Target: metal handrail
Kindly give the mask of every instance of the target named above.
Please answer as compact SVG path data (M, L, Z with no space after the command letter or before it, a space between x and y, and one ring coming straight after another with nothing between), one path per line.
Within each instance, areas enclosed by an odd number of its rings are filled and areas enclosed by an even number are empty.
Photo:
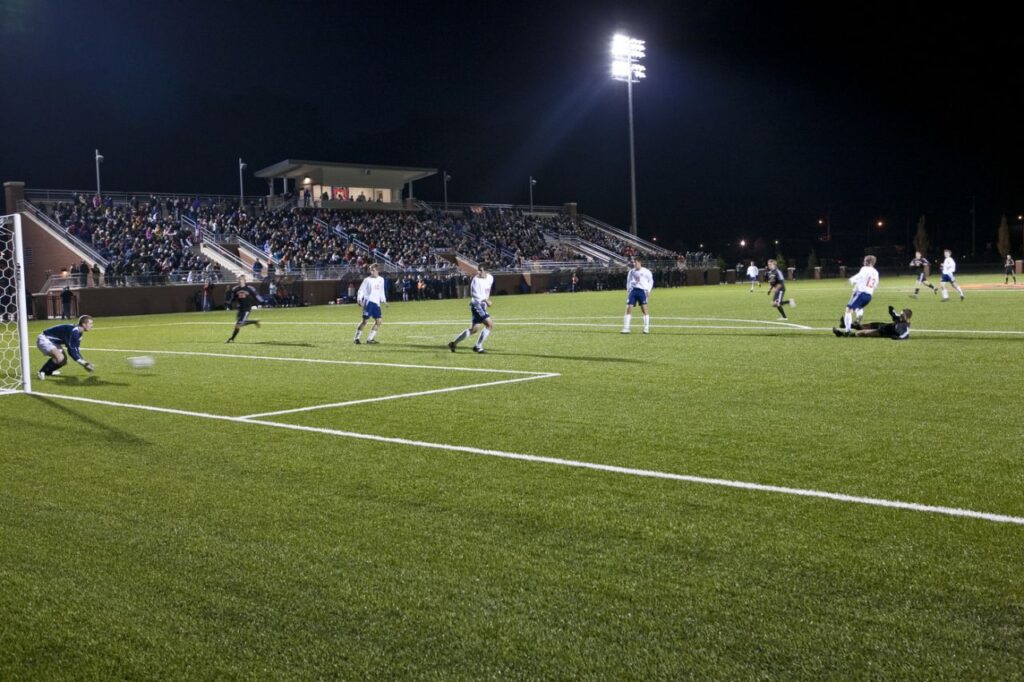
M110 264L108 260L97 252L92 245L88 244L76 236L71 234L68 230L35 206L27 200L19 200L17 203L18 210L27 212L32 215L35 219L43 223L60 234L63 238L69 241L82 251L101 267L105 269Z
M581 214L579 217L582 222L602 231L618 239L640 247L649 252L669 255L673 253L672 251L624 231L611 225L590 216Z
M157 192L155 191L123 192L104 191L101 196L105 199L109 197L115 204L126 204L134 197L140 201L148 201L151 196L158 199L177 198L192 200L197 198L202 202L224 202L237 204L239 199L238 195L191 193ZM94 190L35 189L26 189L26 196L47 201L71 201L80 195L91 199L95 194ZM259 199L252 197L246 199L246 205L258 205Z

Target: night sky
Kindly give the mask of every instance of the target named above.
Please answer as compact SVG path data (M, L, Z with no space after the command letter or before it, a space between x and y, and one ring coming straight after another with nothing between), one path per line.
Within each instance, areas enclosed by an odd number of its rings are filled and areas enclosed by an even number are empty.
M103 186L109 190L237 193L237 157L248 162L247 193L267 189L251 172L286 158L431 167L450 171L449 200L527 204L529 175L537 178L536 204L577 201L582 211L626 229L629 221L626 85L608 78L610 37L619 29L647 41L647 79L634 87L639 233L680 249L710 248L731 256L739 239L780 242L780 251L802 259L809 249L851 257L871 244L905 244L923 214L933 241L970 254L972 197L976 204L978 259L993 240L1000 216L1024 213L1024 132L1024 33L1009 15L978 9L938 10L935 3L649 2L388 3L0 0L0 66L4 87L0 180L24 180L30 188L94 189L93 148L104 154ZM419 198L441 200L441 181L437 176L414 186ZM817 243L818 219L828 216L836 239Z

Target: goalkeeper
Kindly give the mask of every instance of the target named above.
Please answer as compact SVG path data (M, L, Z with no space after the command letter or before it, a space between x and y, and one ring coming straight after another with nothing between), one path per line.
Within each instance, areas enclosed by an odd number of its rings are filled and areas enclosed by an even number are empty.
M60 368L67 364L67 357L61 346L66 347L68 355L91 373L94 369L93 364L85 360L80 354L80 345L83 334L93 328L93 318L88 315L82 315L78 320L77 324L65 324L52 327L47 329L38 336L36 344L38 349L49 358L37 375L40 380L45 380L46 376L60 375Z

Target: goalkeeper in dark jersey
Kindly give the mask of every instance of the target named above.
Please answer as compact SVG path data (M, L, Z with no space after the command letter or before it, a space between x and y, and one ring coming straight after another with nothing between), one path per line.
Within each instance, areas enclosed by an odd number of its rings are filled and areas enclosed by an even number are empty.
M238 308L236 322L231 336L225 343L233 343L239 331L242 327L254 324L259 328L261 323L257 320L250 320L249 317L252 307L260 302L260 297L255 288L248 284L245 275L239 275L238 284L230 289L227 294L227 301L236 303Z
M838 328L833 328L833 333L837 336L880 337L895 340L904 340L909 338L912 312L909 308L897 312L891 304L888 309L892 322L876 322L864 324L857 330L848 332Z
M936 295L939 289L927 281L929 266L927 259L923 257L921 252L917 251L914 258L909 265L912 268L916 268L918 272L914 290L912 296L916 298L922 285L929 287Z
M58 325L47 329L38 336L36 344L38 349L45 355L50 357L37 374L38 380L44 380L49 376L59 376L61 367L67 365L67 354L90 373L94 370L94 366L82 357L80 351L80 345L83 334L93 328L93 317L84 314L75 325L69 324ZM61 346L66 347L66 355Z

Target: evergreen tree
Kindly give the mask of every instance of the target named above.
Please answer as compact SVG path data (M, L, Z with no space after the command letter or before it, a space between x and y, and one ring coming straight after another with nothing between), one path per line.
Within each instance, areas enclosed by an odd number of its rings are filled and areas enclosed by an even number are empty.
M997 236L997 250L1001 257L1005 259L1011 248L1010 241L1009 227L1006 215L1002 215L998 229Z
M927 257L929 242L925 226L925 217L922 215L919 219L917 226L917 230L913 242L914 246L916 250L921 252L923 256Z
M784 257L780 252L776 252L775 259L777 263L777 267L781 270L785 270L787 266L786 261Z

